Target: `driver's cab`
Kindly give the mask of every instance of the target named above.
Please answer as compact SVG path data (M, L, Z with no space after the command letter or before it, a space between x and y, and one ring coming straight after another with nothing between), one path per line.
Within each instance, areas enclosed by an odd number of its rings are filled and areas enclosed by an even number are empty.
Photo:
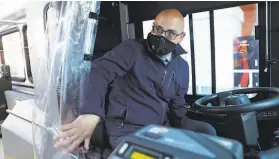
M169 8L178 9L185 17L185 29L186 35L181 45L188 53L181 57L188 62L190 68L189 89L185 98L190 107L187 113L189 118L210 123L216 128L218 136L239 141L243 147L243 157L248 158L255 158L262 151L262 158L270 158L279 156L275 147L279 146L279 132L276 132L279 127L279 99L277 68L276 60L278 48L276 36L278 32L278 2L168 2L114 2L100 2L99 16L94 17L97 22L93 55L87 61L94 60L101 57L124 40L146 38L151 29L154 18L161 10ZM19 158L28 159L35 158L34 151L38 154L44 154L38 151L51 147L48 152L56 152L52 147L52 135L42 139L38 136L42 130L34 128L38 121L49 124L63 115L63 109L49 108L57 112L49 114L45 117L41 117L42 112L34 111L34 107L46 98L39 97L44 93L50 95L45 89L49 86L53 86L50 81L52 74L42 74L39 61L46 62L50 71L56 58L61 57L52 55L55 44L55 37L63 37L66 31L60 28L61 17L67 16L67 9L62 2L28 2L22 6L24 10L20 9L14 10L24 16L16 17L15 13L0 19L0 52L1 72L6 72L6 76L0 76L0 82L5 81L5 85L0 84L0 100L9 114L6 119L7 114L3 113L5 121L2 126L3 142L5 158ZM91 152L107 158L113 150L108 146L105 128L100 124L98 130L104 135L93 138ZM57 96L52 97L58 104L62 98L58 99L61 95L63 86L57 85ZM71 96L72 91L69 85L66 95ZM270 155L266 157L265 150L269 150ZM80 27L76 22L75 27ZM42 120L49 120L49 123ZM78 15L78 10L74 10ZM22 149L27 151L18 151Z

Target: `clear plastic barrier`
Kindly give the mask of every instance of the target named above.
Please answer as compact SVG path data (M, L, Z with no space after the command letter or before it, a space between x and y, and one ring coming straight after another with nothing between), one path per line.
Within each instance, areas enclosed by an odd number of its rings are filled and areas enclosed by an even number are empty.
M55 2L51 2L50 6L54 7L59 16L57 23L57 28L53 30L53 24L46 24L46 29L47 53L40 58L40 65L38 69L38 77L35 81L35 101L36 105L33 111L33 133L34 147L36 154L36 158L43 159L67 159L74 158L85 159L84 154L80 153L73 154L63 157L63 150L54 148L53 136L57 133L57 127L63 124L71 122L75 119L74 110L79 107L79 98L82 87L82 78L86 78L86 72L90 72L90 61L84 61L84 55L93 55L95 39L97 31L98 20L89 17L90 12L96 13L100 13L100 1L75 1L73 2L61 2L60 5L54 5Z

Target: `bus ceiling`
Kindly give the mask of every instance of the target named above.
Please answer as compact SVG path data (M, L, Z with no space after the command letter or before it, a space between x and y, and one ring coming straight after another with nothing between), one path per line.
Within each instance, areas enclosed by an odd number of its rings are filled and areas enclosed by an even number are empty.
M154 19L155 16L161 11L165 9L171 8L175 8L177 9L185 16L186 14L199 12L212 10L224 8L232 7L249 4L256 2L238 1L240 2L234 1L226 1L214 2L208 1L208 2L188 1L179 1L181 2L175 1L144 1L124 1L126 2L121 2L128 5L129 11L129 16L130 22L150 20Z
M25 5L26 7L26 2L22 1L18 2L16 6L15 4L10 1L8 1L0 3L0 32L7 30L7 29L16 25L25 25L26 23L26 10Z

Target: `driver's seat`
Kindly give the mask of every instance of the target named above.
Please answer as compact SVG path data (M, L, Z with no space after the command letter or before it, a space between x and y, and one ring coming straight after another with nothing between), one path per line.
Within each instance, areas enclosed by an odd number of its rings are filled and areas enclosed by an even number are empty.
M279 153L279 147L276 147L269 150L265 151L259 153L257 157L259 158L257 159L278 159Z
M109 143L109 137L107 134L104 120L97 125L91 138L90 145L90 149L88 155L87 153L88 157L86 158L94 158L107 159L108 157L111 153L113 151ZM105 111L107 110L108 104L107 106L108 100L108 98L112 88L112 83L114 82L111 82L108 87L106 95L105 104Z
M90 145L91 143L89 153L87 154L87 158L94 158L94 159L98 157L98 158L102 159L106 159L111 153L113 151L109 143L109 136L107 135L104 122L100 122L102 123L99 123L95 129L95 130L91 138Z

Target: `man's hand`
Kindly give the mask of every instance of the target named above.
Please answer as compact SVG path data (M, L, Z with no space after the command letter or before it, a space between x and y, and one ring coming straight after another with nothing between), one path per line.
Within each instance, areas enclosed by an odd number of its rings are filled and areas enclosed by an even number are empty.
M65 152L67 154L72 152L78 148L80 144L84 141L84 147L87 151L89 149L90 139L93 133L93 132L99 121L100 117L96 115L92 115L86 114L88 115L81 115L77 118L71 123L63 125L59 128L60 133L54 137L55 145L56 148L62 148L66 149Z

